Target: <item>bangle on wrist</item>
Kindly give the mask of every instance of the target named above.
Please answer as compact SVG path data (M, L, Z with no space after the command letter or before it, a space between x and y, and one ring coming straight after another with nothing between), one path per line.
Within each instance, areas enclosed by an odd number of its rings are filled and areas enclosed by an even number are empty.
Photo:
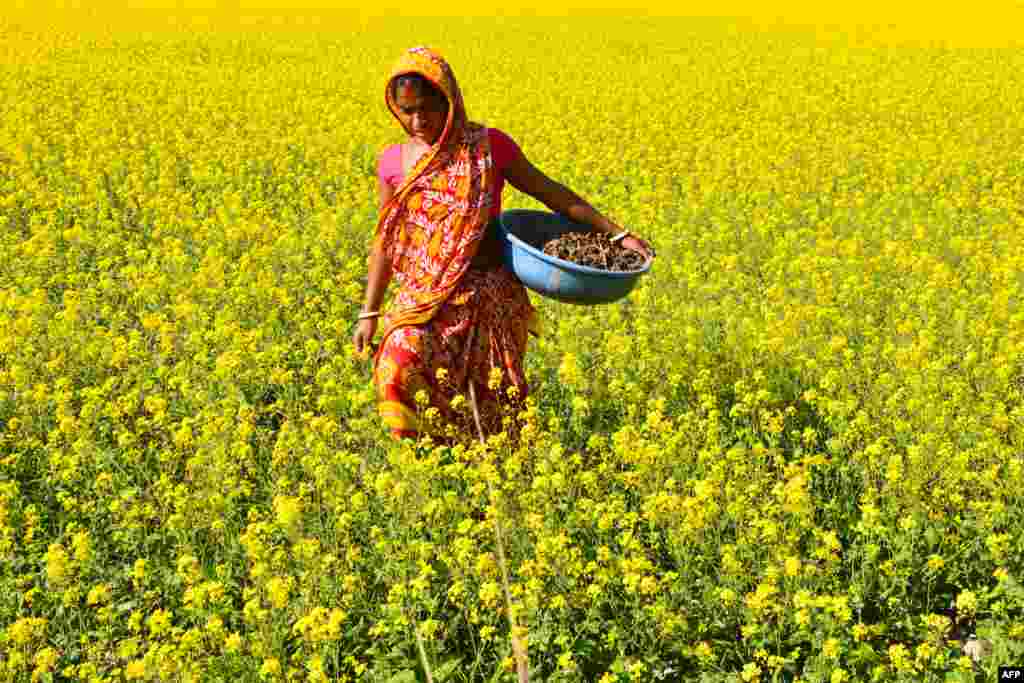
M630 231L623 231L611 237L610 240L613 243L625 237L630 235Z
M365 311L358 314L358 319L361 320L374 318L380 316L380 311Z

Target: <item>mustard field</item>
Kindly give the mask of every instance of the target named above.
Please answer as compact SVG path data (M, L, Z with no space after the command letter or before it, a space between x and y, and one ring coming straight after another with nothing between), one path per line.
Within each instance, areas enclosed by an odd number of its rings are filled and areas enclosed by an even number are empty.
M998 667L1024 663L1024 47L960 47L834 27L826 30L712 18L542 17L407 19L338 14L315 20L122 28L0 19L0 592L0 681L515 681L512 635L526 643L530 681L827 681L992 681ZM532 296L547 328L526 352L529 409L513 416L522 436L451 448L391 439L377 414L369 362L354 355L351 338L365 291L368 249L377 219L376 155L404 135L384 104L385 79L403 49L433 46L451 63L472 120L505 130L536 166L657 248L655 265L625 301L583 308ZM504 208L545 208L508 186ZM962 649L973 634L991 649L976 661Z

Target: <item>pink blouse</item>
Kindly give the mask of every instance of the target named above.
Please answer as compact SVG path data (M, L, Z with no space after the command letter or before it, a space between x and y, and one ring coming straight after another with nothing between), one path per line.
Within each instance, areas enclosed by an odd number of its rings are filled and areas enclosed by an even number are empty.
M488 134L497 181L493 189L492 199L491 216L496 217L501 213L501 196L505 181L505 170L510 162L516 157L520 150L514 140L497 128L487 128ZM378 176L381 181L394 187L398 186L404 178L401 166L401 144L395 144L386 148L380 156L378 166Z

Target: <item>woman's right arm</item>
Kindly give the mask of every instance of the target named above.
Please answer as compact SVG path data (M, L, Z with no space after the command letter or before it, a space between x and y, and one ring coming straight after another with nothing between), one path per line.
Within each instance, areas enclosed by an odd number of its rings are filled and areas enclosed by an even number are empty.
M387 255L381 247L375 247L371 253L365 302L363 310L367 312L379 311L383 298L391 277L391 265Z
M378 242L374 239L374 246L369 259L368 279L364 306L363 311L379 311L386 290L391 276L391 264L384 249L380 248ZM360 320L353 337L354 347L357 353L363 354L372 347L372 340L376 332L378 318L374 317ZM380 198L380 208L384 207L394 194L394 190L379 173L379 181L378 186Z
M384 250L378 246L375 240L375 246L370 257L368 279L364 311L378 311L381 304L391 276L391 265ZM381 210L394 195L394 188L379 174L378 179L379 201Z

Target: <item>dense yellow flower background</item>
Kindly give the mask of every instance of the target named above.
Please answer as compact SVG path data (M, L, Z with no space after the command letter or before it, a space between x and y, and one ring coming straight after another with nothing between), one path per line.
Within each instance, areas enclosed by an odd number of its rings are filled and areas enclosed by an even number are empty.
M255 2L98 4L69 2L15 7L0 25L0 461L0 680L427 680L512 680L509 612L528 647L534 681L970 680L1023 660L1024 322L1024 50L1007 46L1020 34L1021 5L986 3L959 10L824 14L808 5L755 16L738 4L683 17L627 17L563 6L505 8L509 16L402 17L384 7L339 9L322 1L287 15ZM527 351L530 409L517 416L523 439L452 449L390 441L376 415L368 365L352 355L351 329L364 295L367 247L377 218L375 156L402 134L383 103L385 77L401 50L420 44L438 48L457 73L470 118L507 131L536 165L657 247L657 263L626 301L585 309L534 298L551 332ZM970 632L991 640L994 656L975 665L958 647ZM505 208L543 208L509 187Z
M1020 46L1024 40L1024 4L1017 0L979 0L969 3L888 2L884 0L861 0L855 3L823 3L804 0L777 0L768 4L757 0L723 0L679 3L674 0L645 3L642 8L622 0L575 0L486 3L463 1L413 4L387 0L371 3L336 0L304 0L300 3L286 3L279 0L129 0L94 2L82 0L8 0L5 11L8 18L51 26L62 25L79 30L91 26L140 29L150 31L261 29L332 30L400 16L441 17L544 17L577 18L631 15L650 17L737 17L776 29L798 27L829 37L837 33L881 45L925 43L964 47Z

